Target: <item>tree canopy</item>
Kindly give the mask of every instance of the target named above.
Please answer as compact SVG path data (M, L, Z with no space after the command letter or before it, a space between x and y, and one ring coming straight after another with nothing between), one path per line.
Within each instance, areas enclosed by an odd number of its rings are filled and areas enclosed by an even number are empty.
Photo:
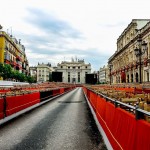
M25 75L25 74L18 72L20 71L14 70L13 70L11 66L8 64L4 64L0 63L0 77L1 77L5 80L14 80L22 82L27 82L32 83L37 81L33 78L33 77Z

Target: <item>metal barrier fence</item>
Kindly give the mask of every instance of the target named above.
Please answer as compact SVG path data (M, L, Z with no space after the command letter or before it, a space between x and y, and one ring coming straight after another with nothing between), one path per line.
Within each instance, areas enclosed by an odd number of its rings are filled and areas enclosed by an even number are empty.
M126 110L131 111L134 115L135 113L135 117L138 121L138 119L144 119L145 114L146 116L150 116L150 112L144 110L139 108L138 105L134 106L124 103L115 99L113 99L109 97L108 97L105 95L100 93L94 92L96 91L89 89L91 88L86 88L89 90L93 92L98 95L99 95L105 99L107 100L105 101L109 101L115 105L115 107L119 107Z

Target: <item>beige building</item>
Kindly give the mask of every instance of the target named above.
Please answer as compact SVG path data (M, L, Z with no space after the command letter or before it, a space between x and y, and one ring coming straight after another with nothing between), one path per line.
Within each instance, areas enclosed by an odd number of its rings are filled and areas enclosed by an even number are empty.
M100 68L99 73L99 82L102 83L106 83L106 74L107 68L104 64L104 66Z
M37 67L37 82L40 82L49 81L50 77L50 73L55 70L50 66L52 65L48 63L48 64L41 63L43 64L38 64Z
M37 67L35 67L31 66L33 67L29 67L30 76L31 76L35 78L36 81L37 79Z
M85 60L75 60L73 58L71 62L63 61L63 62L58 64L57 67L56 71L64 73L63 74L63 82L68 83L85 83L86 78L85 80L86 74L92 73L91 72L91 64L89 63L87 64L83 61Z
M133 19L132 21L122 33L117 40L117 49L115 53L109 58L108 63L108 64L110 68L110 73L111 83L138 83L149 82L150 80L150 19Z

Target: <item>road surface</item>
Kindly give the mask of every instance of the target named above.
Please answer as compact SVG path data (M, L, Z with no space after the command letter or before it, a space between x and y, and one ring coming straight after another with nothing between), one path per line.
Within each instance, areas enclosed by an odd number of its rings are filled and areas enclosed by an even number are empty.
M66 94L43 105L27 113L20 116L20 117L16 118L1 126L0 127L0 150L106 150L105 146L94 121L92 115L85 99L81 88L76 88L76 89Z

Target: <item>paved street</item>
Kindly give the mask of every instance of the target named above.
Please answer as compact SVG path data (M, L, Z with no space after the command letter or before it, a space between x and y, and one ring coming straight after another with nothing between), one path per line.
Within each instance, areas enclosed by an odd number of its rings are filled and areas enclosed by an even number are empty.
M100 150L104 150L106 149L104 144L93 119L85 99L81 88L78 88L50 102L45 104L40 107L33 110L19 117L0 127L0 150Z

